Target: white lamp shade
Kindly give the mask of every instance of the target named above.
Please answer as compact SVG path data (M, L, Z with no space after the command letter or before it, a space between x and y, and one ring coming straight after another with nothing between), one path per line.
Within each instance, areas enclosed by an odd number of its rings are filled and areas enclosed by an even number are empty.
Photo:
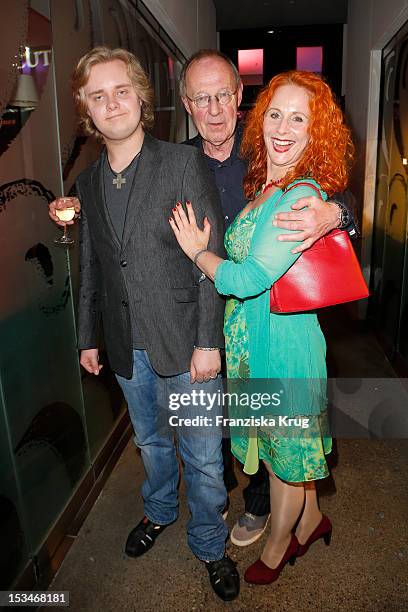
M34 80L32 75L21 73L18 76L16 89L11 101L10 100L10 105L14 106L23 107L32 107L37 105L38 101L38 96Z

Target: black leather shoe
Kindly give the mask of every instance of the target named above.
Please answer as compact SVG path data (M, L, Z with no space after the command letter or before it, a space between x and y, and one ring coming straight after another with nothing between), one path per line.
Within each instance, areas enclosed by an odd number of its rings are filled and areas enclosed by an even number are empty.
M133 557L138 557L142 555L152 548L157 537L169 525L157 525L153 523L145 516L140 522L129 534L126 542L125 551L128 556Z
M206 565L209 575L211 586L218 597L225 601L230 601L234 599L238 596L240 588L240 580L236 565L226 554L221 560L207 562Z

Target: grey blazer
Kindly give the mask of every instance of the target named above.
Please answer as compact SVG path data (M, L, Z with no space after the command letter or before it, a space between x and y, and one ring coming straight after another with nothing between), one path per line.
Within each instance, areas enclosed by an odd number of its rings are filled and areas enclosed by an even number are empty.
M189 371L193 346L222 347L224 342L222 331L224 301L217 293L212 282L207 279L200 281L201 273L179 248L168 221L172 209L177 201L192 201L199 224L206 215L211 223L210 250L224 257L223 237L224 225L218 191L202 153L195 148L159 141L146 133L129 202L122 242L118 240L104 202L102 176L104 152L94 164L79 175L76 186L81 202L80 237L80 277L78 331L78 345L80 349L98 348L101 321L110 367L119 374L130 379L133 366L131 317L133 313L153 367L160 375L169 376Z

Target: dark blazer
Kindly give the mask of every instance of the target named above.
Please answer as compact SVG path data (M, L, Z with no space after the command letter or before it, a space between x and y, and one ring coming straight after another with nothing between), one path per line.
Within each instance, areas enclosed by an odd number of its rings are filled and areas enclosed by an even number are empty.
M81 203L80 236L80 276L78 334L79 349L98 348L100 322L102 321L106 348L111 368L120 375L129 378L133 375L131 313L133 314L153 367L160 375L169 376L188 371L194 345L208 347L222 347L224 341L222 331L224 302L208 279L201 280L201 272L184 254L178 245L168 221L172 209L177 201L192 201L199 224L206 215L212 226L209 250L225 257L223 244L224 226L218 192L202 153L194 148L160 141L146 133L129 201L122 242L116 236L104 201L102 172L105 150L94 164L79 175L76 186Z

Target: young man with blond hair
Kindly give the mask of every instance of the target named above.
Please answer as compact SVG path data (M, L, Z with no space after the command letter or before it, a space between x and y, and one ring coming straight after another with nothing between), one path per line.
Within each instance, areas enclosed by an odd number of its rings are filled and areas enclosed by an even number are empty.
M222 324L223 304L213 286L180 251L167 220L176 202L193 201L201 223L206 215L212 224L211 250L223 254L223 221L218 192L202 155L193 148L159 141L146 132L153 119L152 92L148 78L136 57L126 50L97 47L81 58L73 76L74 98L82 126L86 132L102 140L105 146L97 161L78 176L76 187L81 204L80 233L80 279L78 332L81 365L90 373L99 374L98 329L101 320L109 362L125 395L146 474L142 489L145 515L128 536L125 552L136 558L148 551L164 528L178 519L177 485L179 472L174 439L176 433L179 453L183 462L187 496L191 516L187 528L189 545L194 554L206 564L213 590L223 600L233 600L239 593L239 577L234 564L224 552L228 532L222 513L226 501L221 450L221 430L215 427L170 428L168 396L203 392L209 395L221 390L219 349L223 346ZM189 405L180 407L180 417L208 416L208 405ZM211 416L215 418L222 408L214 406ZM50 215L55 221L55 202L50 208Z

